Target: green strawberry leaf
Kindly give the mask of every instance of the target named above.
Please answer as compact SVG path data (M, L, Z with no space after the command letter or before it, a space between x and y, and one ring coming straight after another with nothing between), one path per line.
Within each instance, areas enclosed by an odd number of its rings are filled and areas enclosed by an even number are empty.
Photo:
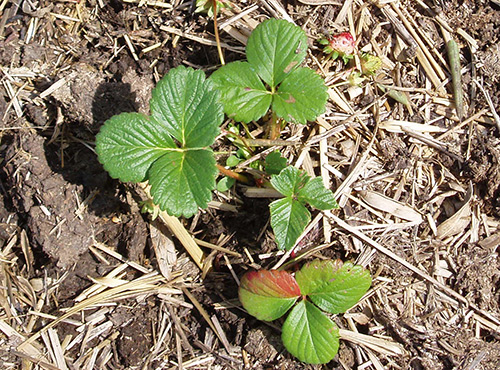
M196 213L199 207L206 208L214 188L217 171L214 157L210 148L219 132L219 127L223 119L222 106L219 102L219 92L213 88L212 81L206 80L203 72L181 66L171 70L158 84L153 91L150 104L152 117L134 113L124 113L107 120L96 138L96 149L99 160L112 177L125 181L139 182L149 180L154 201L171 215L188 217Z
M265 166L265 171L267 174L276 175L280 173L285 167L286 169L287 159L283 157L282 157L280 152L278 151L274 151L267 155L265 161L264 168Z
M304 124L315 119L325 111L325 106L328 98L327 89L322 78L311 69L301 67L291 72L282 82L278 89L278 91L273 100L272 108L278 116L284 119L288 122L294 122Z
M221 192L225 192L232 188L235 183L236 180L235 179L230 177L225 176L220 180L218 181L216 187L217 191Z
M302 300L292 309L285 322L282 329L282 336L283 344L290 353L301 361L310 364L324 364L329 362L334 358L338 351L339 345L339 330L335 323L326 316L316 307L306 300Z
M271 183L275 189L285 196L294 197L299 194L300 189L304 187L309 180L309 176L305 172L298 169L292 166L288 166L281 171L278 175L272 176Z
M369 271L358 265L354 265L350 262L343 263L339 260L333 261L327 261L315 260L303 266L301 270L296 273L296 279L303 295L307 295L319 308L332 314L343 313L359 301L369 288L371 284L371 277Z
M259 75L273 90L277 85L283 81L286 76L300 65L305 58L307 49L307 37L304 31L300 28L285 20L270 19L259 24L251 34L248 40L246 51L248 61Z
M271 321L283 316L295 302L301 294L300 290L293 276L286 271L270 270L260 270L246 273L241 280L239 290L239 298L241 303L248 313L260 320Z
M290 197L286 197L275 201L270 204L271 222L271 226L274 232L276 241L279 249L281 250L285 249L288 250L292 248L298 238L302 233L309 222L311 218L310 213L305 206Z
M318 209L323 210L328 210L334 208L338 208L338 205L335 199L331 190L325 188L321 177L316 177L307 182L303 188L299 190L298 195L298 200L300 201L309 203L312 206Z
M166 150L175 148L175 144L163 127L145 115L137 113L123 113L110 118L101 128L96 137L96 150L99 160L112 178L118 178L122 181L142 182L146 179L147 172L153 162L166 153Z
M252 66L247 62L238 61L223 66L216 71L211 75L211 79L221 92L221 99L224 104L224 110L229 117L237 121L249 122L261 118L268 110L272 101L272 95L267 90Z
M179 142L182 148L193 148L211 146L219 132L219 127L223 120L223 114L218 91L214 89L211 81L206 79L203 72L180 66L171 70L157 85L153 91L150 106L152 116L158 122L164 125L169 134Z
M230 167L234 167L238 165L241 161L242 160L235 155L230 155L226 160L226 166Z
M215 188L216 184L215 180L218 173L213 153L210 149L199 149L201 150L179 151L169 152L157 160L152 166L148 174L149 180L151 187L151 194L155 203L159 205L161 209L167 209L171 215L178 217L182 215L186 217L190 217L198 211L198 207L207 208L209 202L212 198L211 191Z

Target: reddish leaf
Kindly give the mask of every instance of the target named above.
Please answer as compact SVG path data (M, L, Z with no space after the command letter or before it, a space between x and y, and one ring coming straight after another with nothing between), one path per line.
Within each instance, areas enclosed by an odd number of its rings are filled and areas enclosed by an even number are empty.
M251 271L244 275L241 281L239 292L240 301L245 309L252 315L261 320L268 321L274 320L286 313L296 300L301 295L299 287L293 276L285 271L269 270Z

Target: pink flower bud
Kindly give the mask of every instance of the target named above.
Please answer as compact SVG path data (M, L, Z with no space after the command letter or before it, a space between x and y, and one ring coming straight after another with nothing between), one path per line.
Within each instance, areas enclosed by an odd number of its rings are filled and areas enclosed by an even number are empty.
M343 32L339 34L334 36L329 39L329 43L332 50L337 53L341 56L354 54L355 50L355 41L353 37L350 32Z

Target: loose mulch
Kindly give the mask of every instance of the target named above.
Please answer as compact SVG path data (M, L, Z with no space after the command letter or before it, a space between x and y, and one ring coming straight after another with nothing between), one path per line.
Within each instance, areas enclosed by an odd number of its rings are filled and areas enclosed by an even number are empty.
M226 62L242 59L248 34L265 18L284 18L302 27L309 37L308 65L324 77L330 92L326 113L306 126L288 125L281 138L297 140L297 145L278 148L291 164L324 178L340 203L339 210L313 213L313 220L292 254L278 252L269 224L268 198L250 198L251 190L238 186L226 193L215 192L210 207L190 219L176 219L162 212L156 221L140 211L148 189L110 179L93 152L95 136L103 122L119 112L147 111L153 85L170 69L181 64L212 73L219 65L212 18L194 12L193 1L113 0L1 0L0 5L0 154L0 368L10 369L500 369L500 143L500 6L498 1L476 0L465 1L273 0L234 1L231 8L222 10L217 18ZM302 364L286 352L280 340L280 322L263 323L245 313L237 299L238 278L249 269L302 263L313 258L353 260L371 270L374 284L364 298L344 315L333 318L341 329L341 347L334 361L324 366ZM344 31L354 34L358 49L381 57L383 68L356 88L347 84L351 66L325 58L316 39ZM457 114L445 42L451 37L459 44L464 102L462 118ZM236 149L222 135L214 149L222 154ZM264 138L261 121L249 126L257 138ZM239 170L250 170L249 160ZM262 147L251 160L259 160Z

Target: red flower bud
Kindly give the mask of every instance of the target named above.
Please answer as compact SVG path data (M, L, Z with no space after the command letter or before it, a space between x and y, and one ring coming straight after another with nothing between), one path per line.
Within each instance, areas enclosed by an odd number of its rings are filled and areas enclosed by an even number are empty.
M350 32L343 32L339 34L334 36L329 39L329 43L332 50L337 53L341 56L354 54L355 50L355 41L353 37Z

